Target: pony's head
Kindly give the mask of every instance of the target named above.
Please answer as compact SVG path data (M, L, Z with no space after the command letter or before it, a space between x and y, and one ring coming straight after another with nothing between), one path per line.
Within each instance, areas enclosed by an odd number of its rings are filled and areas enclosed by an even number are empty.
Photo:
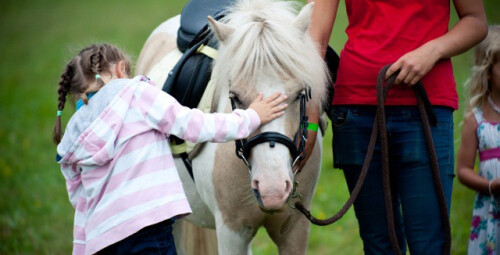
M287 93L289 100L285 115L261 127L254 135L264 132L275 132L286 136L293 140L299 128L300 118L300 98L311 88L311 100L307 106L319 106L325 98L328 73L323 60L319 55L317 46L311 39L308 33L313 3L307 5L297 14L294 3L271 0L242 0L228 10L227 15L220 22L209 18L209 23L219 42L219 53L214 63L213 78L220 88L219 110L227 110L229 105L228 94L233 98L237 108L246 109L260 91L266 96L276 92ZM288 147L280 143L272 144L265 142L252 147L248 161L251 166L251 186L262 210L272 212L284 208L293 188L293 178L292 165L294 160Z

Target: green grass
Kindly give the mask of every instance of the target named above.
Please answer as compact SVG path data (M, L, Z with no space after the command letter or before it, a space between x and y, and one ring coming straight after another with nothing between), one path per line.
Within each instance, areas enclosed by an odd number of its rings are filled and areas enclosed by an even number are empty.
M110 42L118 45L136 59L144 42L151 31L166 18L178 13L186 1L145 0L141 1L96 0L84 1L59 0L17 1L3 1L0 13L0 113L0 254L69 254L71 249L73 210L67 199L63 178L54 159L55 147L51 142L51 134L56 111L58 78L65 64L81 47L94 42ZM362 244L360 240L354 215L352 209L341 221L328 227L312 227L308 250L308 254L330 254L336 251L341 254L362 254ZM313 214L325 217L329 216L338 209L349 195L341 172L331 168L331 132L324 139L324 156L323 169L312 206ZM453 254L465 254L474 193L457 182L454 187L451 214L453 237ZM346 25L345 8L342 1L334 31L333 44L337 51L341 49L346 39L344 31ZM471 60L470 52L454 59L456 77L459 91L469 72ZM254 254L276 254L276 249L263 230L259 232L253 244ZM490 21L500 22L498 14L500 5L492 0L486 0ZM459 135L462 112L458 111L455 115L455 138ZM71 106L63 114L63 120L67 121L71 113ZM460 91L461 105L464 105L464 95ZM459 142L458 138L455 144L458 148Z

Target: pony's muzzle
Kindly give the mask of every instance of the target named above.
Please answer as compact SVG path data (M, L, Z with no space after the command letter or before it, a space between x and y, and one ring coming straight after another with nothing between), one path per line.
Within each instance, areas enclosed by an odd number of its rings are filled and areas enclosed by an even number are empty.
M261 182L258 180L253 180L251 186L252 186L252 190L256 198L260 208L265 212L269 213L270 212L282 211L285 206L288 199L293 186L290 180L285 180L282 184L278 184L275 182L265 181L267 182Z

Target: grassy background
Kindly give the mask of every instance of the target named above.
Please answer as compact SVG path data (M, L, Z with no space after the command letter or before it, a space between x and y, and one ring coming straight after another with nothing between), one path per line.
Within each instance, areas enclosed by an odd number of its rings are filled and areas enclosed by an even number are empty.
M57 102L57 82L66 62L82 47L95 42L109 42L119 45L135 59L150 32L165 19L178 13L186 1L133 0L83 1L57 0L20 1L4 0L0 9L0 204L0 254L68 254L71 250L73 210L67 199L63 178L54 159L55 147L51 142L51 135ZM312 227L308 254L330 254L334 251L344 254L362 254L362 244L359 237L355 218L352 209L344 218L334 225L326 227ZM313 202L313 214L326 217L338 209L348 196L347 190L341 171L331 169L331 133L327 133L324 143L324 158L322 175ZM454 187L451 214L453 237L453 254L465 254L468 237L473 193L457 182ZM332 45L338 52L346 40L344 30L346 26L345 8L342 1L333 35ZM470 52L453 59L459 91L469 73L471 58ZM258 233L253 245L254 254L276 254L276 249L263 230ZM494 0L485 0L490 23L499 23L500 4ZM459 136L462 112L455 112L455 137ZM71 110L65 110L63 121L68 121ZM460 104L464 106L463 93L459 93L461 98ZM455 144L458 148L459 142L457 138ZM454 14L452 24L457 19Z

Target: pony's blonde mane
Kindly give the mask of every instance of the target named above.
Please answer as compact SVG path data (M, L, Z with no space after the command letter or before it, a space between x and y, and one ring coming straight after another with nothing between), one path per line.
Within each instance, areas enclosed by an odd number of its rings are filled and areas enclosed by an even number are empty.
M312 89L313 102L322 103L326 96L326 87L329 80L325 64L318 52L316 45L311 39L308 33L294 26L294 20L297 14L298 3L270 0L242 0L228 10L228 15L221 21L235 28L234 32L219 48L219 54L214 66L220 73L217 78L223 82L229 80L238 84L251 84L255 82L263 75L272 75L286 81L292 81L296 84L309 85Z
M500 61L500 59L493 59L496 53L500 52L500 25L491 25L489 29L487 37L482 42L476 46L474 54L474 65L472 68L472 73L470 78L466 81L465 86L468 90L468 96L469 98L466 110L466 114L472 111L473 108L481 106L486 101L490 91L488 79L492 67L495 63L495 61Z

